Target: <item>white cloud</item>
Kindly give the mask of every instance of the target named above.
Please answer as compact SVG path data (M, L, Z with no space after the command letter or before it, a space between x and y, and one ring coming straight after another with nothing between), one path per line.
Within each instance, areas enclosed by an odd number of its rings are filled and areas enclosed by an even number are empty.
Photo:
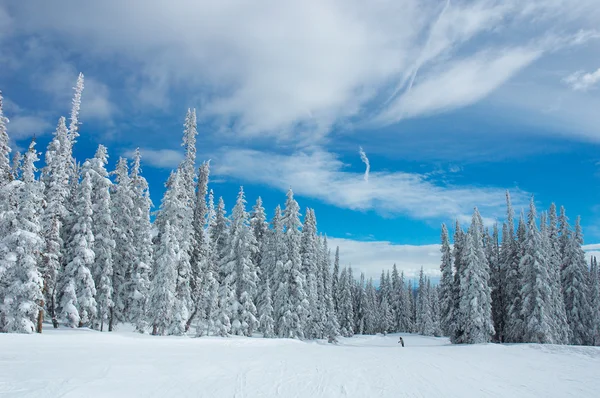
M31 137L35 135L39 136L47 133L51 131L53 127L46 118L33 115L17 115L12 117L8 126L9 137L14 140L18 140Z
M474 103L488 95L524 67L530 64L542 54L539 50L519 48L513 48L500 51L485 51L468 58L460 60L450 65L444 65L444 71L425 76L422 81L417 83L409 90L389 105L376 119L380 122L388 124L407 118L453 109Z
M157 150L145 148L141 148L140 151L142 159L141 162L144 164L159 168L173 168L177 167L183 158L183 153L179 151L167 149L161 149ZM134 150L126 151L124 155L131 158L134 154Z
M382 270L391 270L394 263L399 270L404 271L406 279L417 279L422 266L425 274L437 279L440 275L439 266L441 257L439 244L421 245L399 245L386 241L360 241L349 239L328 237L328 244L333 254L336 246L340 246L340 266L351 266L357 279L362 271L367 279L371 277L378 282Z
M129 82L137 98L161 108L169 104L168 96L178 89L178 96L201 97L203 114L217 116L237 132L254 135L267 133L294 138L298 136L319 137L337 123L353 117L363 118L372 103L390 95L390 88L398 87L382 120L394 123L400 102L407 115L415 116L461 107L483 98L540 55L537 50L522 47L553 32L571 32L598 24L596 0L579 0L576 5L562 0L532 0L524 3L516 0L484 0L440 2L424 2L417 0L384 0L373 3L356 0L294 0L288 1L262 0L251 4L237 0L215 2L207 0L132 0L124 8L119 0L95 2L30 0L13 4L10 9L13 33L26 37L51 37L74 53L83 54L88 62L116 60L119 66L133 72ZM96 106L106 114L106 107L101 103Z
M371 172L368 184L363 178L364 174L344 170L345 165L332 154L317 148L307 152L296 152L290 155L230 148L214 156L213 171L216 175L229 176L251 182L265 184L283 190L287 189L291 186L296 194L319 199L335 206L356 210L375 210L379 213L393 215L402 214L421 219L457 218L463 222L469 221L474 206L479 206L481 212L488 217L484 220L489 224L492 218L504 214L505 188L466 186L461 187L438 184L426 175L400 172ZM516 188L510 190L516 207L528 202L528 195Z
M600 67L595 72L587 73L583 71L578 71L566 77L563 81L568 85L575 91L585 91L589 90L593 88L600 83Z

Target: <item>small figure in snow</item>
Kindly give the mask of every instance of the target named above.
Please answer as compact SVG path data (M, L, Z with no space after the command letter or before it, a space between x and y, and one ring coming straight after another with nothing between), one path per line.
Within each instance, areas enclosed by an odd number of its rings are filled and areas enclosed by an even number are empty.
M404 347L404 342L402 337L400 335L398 343L399 343L403 346L401 347Z
M328 343L337 344L338 342L338 340L334 337L336 336L329 336L328 339Z

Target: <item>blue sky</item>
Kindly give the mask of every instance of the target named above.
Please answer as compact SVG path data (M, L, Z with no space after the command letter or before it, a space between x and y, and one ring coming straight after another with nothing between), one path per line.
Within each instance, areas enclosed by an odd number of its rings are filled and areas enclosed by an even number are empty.
M467 221L474 205L478 205L489 225L504 215L504 191L509 188L519 209L534 195L539 208L546 208L552 201L565 206L572 219L581 214L587 243L600 242L599 144L600 129L600 11L595 0L470 1L382 0L375 2L330 0L222 2L175 0L79 2L71 0L0 1L0 84L15 146L23 146L35 133L43 150L60 115L68 115L73 85L80 70L86 77L81 118L83 125L75 153L79 160L91 156L99 142L108 146L112 164L138 146L142 148L144 172L150 182L153 201L158 207L167 175L183 156L180 147L183 120L187 107L197 107L199 118L199 159L212 159L212 188L230 207L241 184L250 204L261 194L270 216L291 185L302 208L315 207L320 230L342 247L342 261L374 276L394 262L412 276L422 264L434 276L437 266L440 222ZM357 151L361 145L370 160L369 182L364 180L365 167Z

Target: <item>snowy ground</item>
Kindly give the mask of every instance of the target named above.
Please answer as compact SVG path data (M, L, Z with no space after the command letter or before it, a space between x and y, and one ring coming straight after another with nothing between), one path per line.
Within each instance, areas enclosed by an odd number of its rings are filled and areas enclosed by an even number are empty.
M503 345L451 346L446 339L405 335L406 348L397 345L398 335L378 336L361 336L341 340L337 347L323 342L306 342L279 339L155 337L138 335L127 331L102 333L86 330L60 330L38 335L14 335L0 334L0 397L310 397L538 397L600 397L600 350L592 347L572 347L525 345Z

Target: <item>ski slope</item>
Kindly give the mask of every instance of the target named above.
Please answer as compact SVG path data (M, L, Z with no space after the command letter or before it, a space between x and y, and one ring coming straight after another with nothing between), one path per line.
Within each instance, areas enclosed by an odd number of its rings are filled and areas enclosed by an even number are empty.
M600 348L529 345L493 345L451 346L446 339L404 335L406 348L399 347L397 334L385 336L359 336L349 339L341 339L337 346L322 341L304 342L293 340L231 337L223 338L156 337L125 331L101 333L95 331L59 329L46 331L43 335L0 335L0 397L267 397L395 397L598 397L600 393Z

